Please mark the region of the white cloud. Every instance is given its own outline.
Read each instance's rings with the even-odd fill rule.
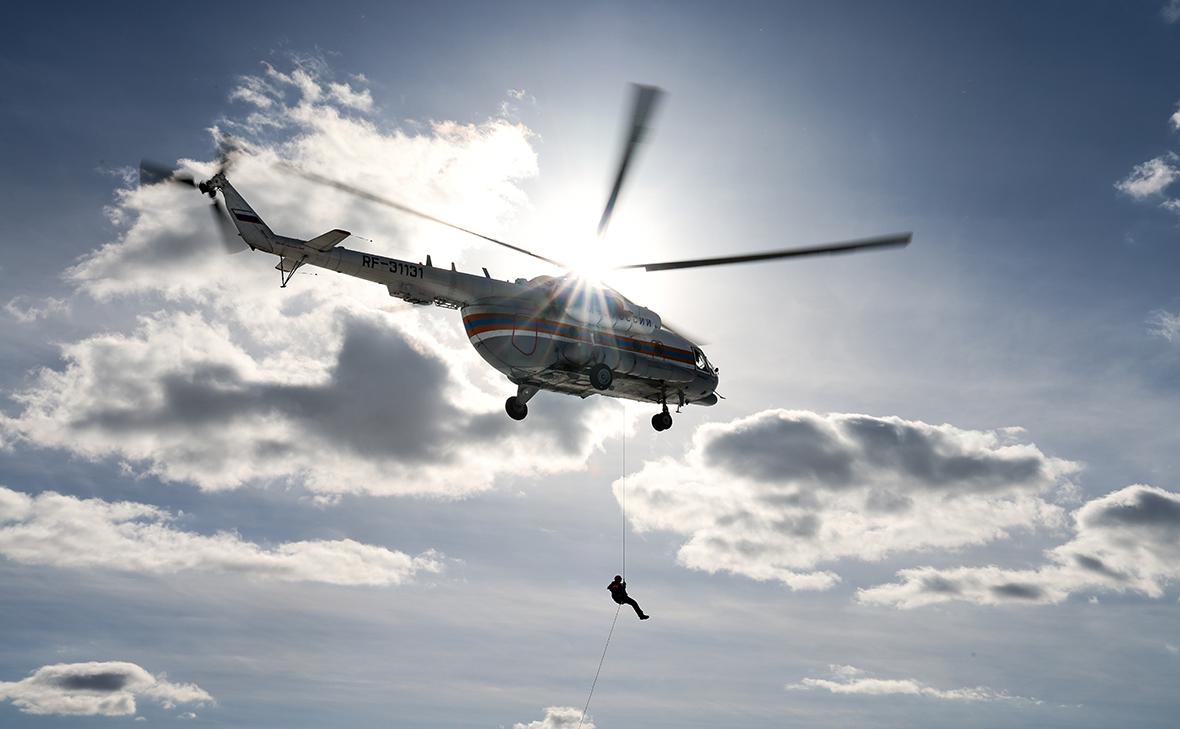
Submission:
[[[595,725],[589,717],[582,721],[582,710],[572,707],[546,707],[544,719],[531,721],[527,724],[515,723],[512,729],[578,729],[579,725],[583,729],[595,729]]]
[[[627,479],[627,515],[637,530],[666,530],[689,537],[677,554],[681,563],[693,569],[731,572],[760,580],[778,580],[795,589],[827,589],[840,579],[834,572],[815,568],[841,559],[878,560],[895,553],[982,544],[1007,537],[1011,530],[1061,525],[1065,512],[1045,499],[1054,489],[1067,489],[1078,464],[1046,456],[1035,445],[1019,441],[1020,431],[976,431],[887,417],[772,410],[727,423],[709,424],[699,427],[686,454],[649,463]]]
[[[1170,342],[1180,342],[1180,312],[1172,313],[1162,309],[1151,312],[1147,320],[1149,334],[1161,337]]]
[[[264,75],[246,75],[239,78],[238,84],[230,94],[230,99],[245,101],[263,110],[274,111],[289,116],[293,110],[286,103],[286,90],[297,92],[294,106],[307,109],[322,102],[334,102],[343,107],[363,112],[370,112],[373,108],[373,100],[369,89],[354,87],[351,83],[331,81],[331,69],[323,58],[292,58],[296,67],[289,73],[281,72],[269,63],[264,63]],[[355,74],[351,78],[359,87],[368,83],[368,79],[362,74]]]
[[[898,571],[899,581],[857,591],[860,602],[887,605],[904,609],[952,601],[962,601],[980,604],[1055,604],[1076,593],[1090,591],[1136,592],[1152,598],[1161,598],[1168,583],[1180,579],[1180,494],[1151,486],[1133,485],[1086,503],[1074,513],[1075,535],[1071,540],[1047,552],[1048,563],[1033,569],[1008,569],[994,566],[945,568],[922,567]]]
[[[1114,185],[1116,189],[1136,199],[1141,199],[1163,193],[1180,174],[1180,170],[1175,165],[1177,155],[1170,153],[1155,158],[1136,166],[1128,176]]]
[[[21,323],[30,323],[66,314],[71,310],[68,300],[51,297],[47,297],[39,302],[35,302],[25,296],[16,296],[5,304],[4,309],[8,314]]]
[[[210,491],[291,477],[318,493],[429,494],[459,496],[490,487],[498,473],[549,473],[580,466],[602,437],[614,432],[612,408],[560,397],[539,400],[528,422],[520,425],[504,417],[498,397],[479,390],[511,387],[474,381],[461,365],[475,367],[479,378],[492,376],[461,341],[458,352],[440,347],[409,319],[348,305],[327,304],[274,324],[285,331],[251,332],[218,315],[169,311],[143,317],[131,334],[99,334],[63,347],[64,369],[38,371],[29,386],[11,396],[22,408],[16,417],[0,416],[0,426],[17,440],[66,450],[88,459],[121,458],[140,471],[168,481],[190,482]],[[264,318],[283,318],[280,306]]]
[[[111,661],[50,665],[41,667],[28,677],[18,682],[0,682],[0,700],[12,701],[22,712],[43,715],[86,715],[125,716],[136,714],[136,698],[150,700],[170,709],[179,704],[202,704],[212,702],[212,697],[197,685],[172,683],[163,676],[156,677],[135,663]]]
[[[247,77],[241,84],[261,93],[279,83],[272,107],[252,109],[245,122],[225,119],[214,135],[227,131],[246,137],[248,150],[237,157],[230,179],[278,232],[311,236],[339,226],[376,239],[374,251],[421,258],[430,251],[436,260],[462,260],[463,253],[476,246],[485,261],[489,249],[475,239],[308,182],[278,168],[281,164],[306,169],[385,195],[476,230],[496,232],[528,201],[519,183],[539,174],[530,129],[497,117],[476,124],[441,120],[422,130],[383,129],[362,114],[342,115],[346,106],[330,86],[302,67],[287,75],[267,66],[267,77]],[[66,275],[84,292],[99,297],[153,292],[172,296],[208,296],[219,289],[236,288],[259,279],[242,271],[268,271],[270,267],[248,256],[226,258],[204,244],[216,234],[206,201],[186,188],[155,186],[119,190],[114,211],[130,223],[118,238],[85,258]],[[198,174],[211,174],[214,163],[186,160],[185,164]],[[300,89],[298,98],[287,104],[282,88]],[[362,288],[384,291],[364,283]]]
[[[825,690],[833,694],[871,696],[913,696],[946,701],[975,702],[1015,701],[1042,703],[1038,700],[1016,696],[984,686],[950,689],[939,689],[911,678],[897,679],[887,679],[868,677],[861,670],[851,666],[830,666],[831,678],[804,677],[800,682],[786,685],[787,690]]]
[[[330,83],[329,87],[332,97],[343,106],[366,112],[371,111],[373,106],[373,100],[369,89],[354,90],[348,83]]]
[[[481,360],[467,341],[457,316],[392,302],[383,288],[323,271],[279,290],[273,259],[260,253],[225,257],[210,241],[217,236],[206,201],[179,186],[157,185],[120,190],[115,206],[127,226],[116,239],[85,257],[66,274],[80,295],[139,313],[62,347],[63,365],[35,372],[13,397],[20,411],[0,419],[5,440],[63,449],[87,459],[122,459],[136,472],[216,490],[272,480],[294,481],[321,495],[355,492],[457,496],[488,488],[500,474],[552,473],[583,466],[587,457],[612,433],[615,409],[596,398],[586,401],[543,393],[525,423],[509,422],[501,407],[515,387]],[[274,68],[241,86],[272,97],[271,106],[252,104],[251,124],[287,134],[282,140],[254,138],[231,170],[233,182],[277,231],[309,237],[338,226],[386,240],[347,245],[404,257],[462,261],[473,240],[293,178],[276,170],[278,161],[331,175],[482,230],[495,230],[527,201],[518,182],[538,174],[528,128],[498,118],[474,125],[443,120],[423,132],[385,131],[358,113],[343,117],[321,64],[304,61],[288,74]],[[212,172],[212,162],[187,162],[198,173]]]
[[[69,568],[97,568],[156,574],[195,570],[230,572],[261,579],[319,582],[340,585],[398,585],[411,579],[419,572],[440,572],[441,557],[432,551],[415,556],[346,539],[288,542],[265,548],[228,531],[207,536],[175,528],[173,515],[149,504],[82,499],[46,491],[34,497],[0,486],[0,556],[17,563]]]
[[[318,79],[319,70],[322,66],[322,62],[307,63],[297,61],[298,67],[288,74],[279,71],[269,64],[265,63],[266,77],[280,84],[293,87],[301,93],[300,103],[313,104],[320,100],[323,95],[323,88]]]
[[[240,100],[246,102],[262,109],[271,109],[280,97],[279,92],[262,78],[254,76],[246,76],[239,79],[239,84],[231,92],[229,96],[230,100]]]

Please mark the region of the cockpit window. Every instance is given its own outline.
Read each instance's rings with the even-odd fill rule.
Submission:
[[[693,351],[695,359],[695,366],[699,369],[707,371],[709,370],[709,363],[703,352],[698,348],[693,347]]]
[[[616,297],[608,293],[605,297],[608,313],[612,318],[617,319],[622,318],[625,310],[620,300]]]

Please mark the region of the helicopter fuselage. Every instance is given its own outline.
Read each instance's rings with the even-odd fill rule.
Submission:
[[[211,181],[224,196],[229,213],[243,240],[252,248],[280,256],[279,269],[284,287],[298,268],[310,265],[385,285],[390,295],[417,305],[432,305],[459,310],[469,340],[481,357],[517,385],[517,395],[506,404],[509,415],[520,420],[526,412],[525,404],[539,389],[586,397],[594,394],[661,404],[668,426],[667,405],[715,405],[718,374],[701,350],[687,339],[663,327],[657,313],[637,305],[610,288],[567,276],[504,281],[492,278],[485,268],[482,276],[434,266],[429,256],[425,263],[406,261],[338,246],[349,233],[337,230],[306,241],[274,234],[224,177]]]

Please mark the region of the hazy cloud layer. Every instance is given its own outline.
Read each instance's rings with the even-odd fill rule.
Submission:
[[[512,729],[578,729],[582,714],[582,710],[572,707],[546,707],[544,719],[532,721],[526,724],[520,723],[515,723]],[[596,724],[588,717],[580,723],[581,729],[595,729]]]
[[[480,360],[466,340],[457,314],[422,311],[390,299],[383,288],[329,273],[297,278],[291,288],[279,290],[273,258],[262,254],[225,256],[210,241],[216,236],[206,202],[186,187],[159,185],[120,190],[111,220],[126,221],[118,238],[83,259],[66,274],[81,296],[139,308],[139,316],[62,346],[62,366],[33,373],[26,388],[11,395],[19,410],[0,419],[3,440],[64,449],[88,459],[123,459],[132,470],[213,490],[273,479],[292,480],[318,492],[459,495],[488,488],[499,473],[549,473],[579,467],[607,434],[614,434],[612,409],[600,402],[542,395],[526,423],[509,422],[501,407],[514,386]],[[477,227],[493,231],[526,199],[516,183],[537,173],[528,129],[496,118],[475,126],[439,121],[424,132],[385,131],[366,119],[358,87],[333,82],[322,64],[306,60],[288,73],[267,66],[264,75],[244,77],[231,95],[267,118],[253,143],[232,168],[233,181],[279,232],[310,236],[334,227],[389,232],[393,246],[460,259],[470,240],[302,182],[275,171],[280,161],[332,175]],[[390,243],[356,241],[345,244],[390,254]],[[190,162],[195,171],[209,173],[211,164]]]
[[[111,661],[49,665],[41,667],[28,677],[18,682],[0,682],[0,700],[9,700],[24,713],[47,715],[87,715],[124,716],[136,714],[136,699],[147,699],[170,709],[180,704],[204,704],[214,699],[196,684],[171,683],[162,674],[158,678],[134,663]]]
[[[147,504],[84,499],[48,492],[32,496],[0,486],[0,556],[18,563],[70,568],[98,568],[163,575],[190,569],[240,573],[254,578],[319,582],[342,585],[398,585],[420,572],[440,572],[441,557],[432,551],[416,556],[347,540],[321,540],[280,543],[269,549],[227,531],[207,536],[176,528],[173,514]]]
[[[677,556],[687,567],[709,571],[725,570],[760,580],[777,579],[796,589],[827,589],[840,579],[834,572],[814,569],[821,564],[848,558],[874,561],[893,553],[981,544],[1007,537],[1010,530],[1060,525],[1064,512],[1045,498],[1056,489],[1069,488],[1068,479],[1080,466],[1044,454],[1017,430],[975,431],[890,417],[770,410],[737,420],[700,426],[684,456],[649,462],[627,481],[628,516],[637,530],[663,529],[688,536]]]
[[[1161,9],[1161,14],[1165,21],[1170,24],[1180,21],[1180,0],[1168,0]]]
[[[1048,563],[1035,569],[1009,569],[993,566],[941,569],[923,567],[898,571],[900,581],[858,591],[861,602],[910,608],[951,601],[962,601],[980,604],[1055,604],[1076,593],[1101,591],[1134,592],[1158,599],[1168,584],[1180,577],[1180,493],[1143,485],[1133,485],[1089,502],[1074,513],[1075,536],[1069,541],[1047,552]]]
[[[1039,700],[1016,696],[984,686],[950,689],[939,689],[911,678],[889,679],[870,677],[863,671],[852,666],[834,665],[830,667],[830,677],[824,678],[805,677],[799,682],[785,686],[790,690],[825,690],[833,694],[882,697],[887,696],[911,696],[948,701],[973,702],[1018,701],[1041,703]]]

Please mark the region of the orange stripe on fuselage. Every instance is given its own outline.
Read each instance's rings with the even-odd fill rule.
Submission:
[[[689,350],[663,345],[657,350],[654,340],[645,341],[612,333],[549,320],[525,319],[523,324],[511,315],[499,314],[474,314],[463,317],[464,325],[469,337],[494,331],[504,331],[507,336],[516,331],[532,332],[560,336],[602,346],[612,346],[620,350],[691,365],[695,363],[695,355]]]

